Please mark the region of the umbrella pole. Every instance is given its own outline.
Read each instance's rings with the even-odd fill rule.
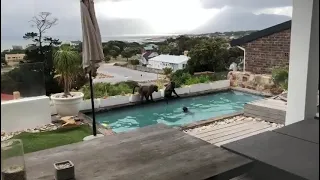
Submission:
[[[93,119],[92,124],[93,134],[95,137],[97,133],[96,130],[96,122],[95,115],[94,100],[93,86],[92,77],[92,71],[89,72],[89,77],[90,89],[91,97],[92,113],[92,121]]]

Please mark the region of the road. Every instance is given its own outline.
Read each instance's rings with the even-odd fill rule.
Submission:
[[[98,79],[94,79],[94,83],[102,82],[115,83],[128,80],[138,81],[136,82],[146,81],[157,80],[158,75],[154,73],[150,73],[133,70],[127,68],[116,66],[111,65],[113,64],[101,64],[98,70],[98,74],[99,73],[110,75],[115,77],[111,78],[106,78]]]

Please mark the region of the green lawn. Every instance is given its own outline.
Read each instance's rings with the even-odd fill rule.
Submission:
[[[15,139],[21,139],[23,143],[24,148],[24,152],[27,153],[33,152],[41,150],[55,147],[65,145],[82,141],[84,137],[89,135],[93,133],[89,125],[82,125],[81,126],[72,128],[70,129],[60,129],[52,131],[43,132],[35,133],[24,132],[20,134],[13,137]]]

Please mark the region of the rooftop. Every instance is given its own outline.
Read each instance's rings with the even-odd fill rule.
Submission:
[[[235,39],[230,42],[231,46],[235,46],[244,44],[255,40],[263,37],[268,36],[272,34],[286,30],[291,29],[291,20],[276,25],[259,31],[255,32],[241,38],[237,39]]]
[[[177,56],[175,55],[161,55],[154,57],[148,60],[151,61],[164,62],[178,64],[185,62],[187,62],[189,59],[189,57],[184,55]]]

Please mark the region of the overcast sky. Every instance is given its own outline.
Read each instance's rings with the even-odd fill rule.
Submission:
[[[219,31],[259,29],[267,27],[291,19],[292,4],[292,0],[95,0],[96,12],[100,27],[102,36],[134,35],[149,34],[192,33],[198,33]],[[1,0],[1,38],[7,38],[22,37],[25,32],[32,31],[29,20],[40,12],[51,12],[53,17],[57,17],[59,20],[58,25],[48,31],[48,35],[72,37],[80,37],[81,32],[79,0]]]

